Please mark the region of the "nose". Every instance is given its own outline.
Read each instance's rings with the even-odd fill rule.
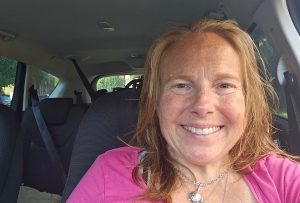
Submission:
[[[214,112],[214,105],[215,99],[211,90],[207,89],[201,89],[196,91],[192,99],[191,106],[191,112],[194,117],[204,117]]]

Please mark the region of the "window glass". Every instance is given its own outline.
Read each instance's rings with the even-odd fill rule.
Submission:
[[[17,61],[12,59],[7,58],[2,56],[0,56],[0,103],[10,106],[13,94],[15,82],[16,72]]]
[[[39,99],[41,100],[49,97],[49,96],[55,88],[57,85],[59,81],[59,78],[51,74],[41,70],[40,69],[37,73],[36,80],[36,88],[38,92]]]
[[[111,92],[120,88],[124,88],[129,82],[135,79],[138,79],[142,76],[140,75],[114,75],[116,76],[111,76],[101,77],[96,80],[96,91],[101,90],[106,90],[107,92]]]
[[[279,100],[280,104],[277,113],[277,115],[283,118],[287,118],[287,112],[285,96],[284,88],[280,84],[277,77],[277,67],[279,59],[279,57],[266,36],[262,30],[262,29],[255,25],[255,27],[251,33],[252,37],[254,40],[262,56],[267,67],[271,77],[272,77],[272,84],[277,93]]]
[[[290,15],[293,23],[294,23],[295,27],[300,35],[300,1],[298,0],[287,0],[287,4]]]

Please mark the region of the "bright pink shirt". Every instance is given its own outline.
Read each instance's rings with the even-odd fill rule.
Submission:
[[[300,163],[293,162],[287,159],[277,157],[275,154],[271,154],[256,162],[256,164],[252,167],[253,171],[251,173],[244,175],[244,178],[251,190],[256,199],[260,203],[300,203]]]
[[[113,149],[99,156],[77,186],[67,201],[67,203],[125,203],[134,202],[133,198],[145,191],[146,185],[144,184],[142,188],[136,185],[132,179],[132,171],[137,164],[137,160],[139,148],[123,147],[121,148]],[[252,168],[253,169],[251,173],[244,175],[244,178],[256,199],[260,203],[300,203],[300,164],[292,162],[286,159],[276,157],[276,155],[269,155],[257,162]],[[135,202],[144,203],[148,201],[135,201]],[[158,201],[155,203],[162,203],[162,201]]]

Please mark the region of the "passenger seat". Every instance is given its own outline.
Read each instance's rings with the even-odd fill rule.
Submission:
[[[24,185],[34,188],[42,192],[52,193],[61,195],[65,184],[61,181],[60,176],[53,165],[40,134],[31,107],[24,112],[22,122],[22,126],[25,132],[24,135],[24,172],[23,179]],[[40,101],[39,106],[44,119],[47,125],[48,129],[52,136],[53,141],[56,146],[66,172],[68,169],[71,155],[75,138],[79,124],[88,106],[85,104],[73,104],[73,98],[48,98]]]

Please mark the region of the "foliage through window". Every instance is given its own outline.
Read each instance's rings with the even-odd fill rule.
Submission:
[[[2,56],[0,56],[0,103],[10,106],[13,94],[15,83],[16,71],[17,61],[12,59],[7,58]]]
[[[256,25],[255,26],[255,27],[251,33],[251,35],[255,42],[265,62],[271,77],[272,77],[272,85],[276,91],[277,94],[279,99],[280,104],[278,109],[276,113],[279,116],[283,118],[287,118],[288,117],[287,112],[286,102],[284,89],[283,86],[281,86],[277,77],[277,67],[279,59],[279,57],[261,28]]]
[[[41,100],[49,97],[50,95],[57,85],[59,81],[59,78],[49,73],[45,72],[41,70],[39,70],[36,76],[36,88],[38,92],[39,99]]]
[[[101,90],[105,90],[108,92],[112,92],[117,89],[119,88],[123,88],[131,81],[135,79],[138,79],[142,76],[140,75],[118,75],[114,76],[111,76],[101,77],[97,79],[96,84],[96,91]]]

